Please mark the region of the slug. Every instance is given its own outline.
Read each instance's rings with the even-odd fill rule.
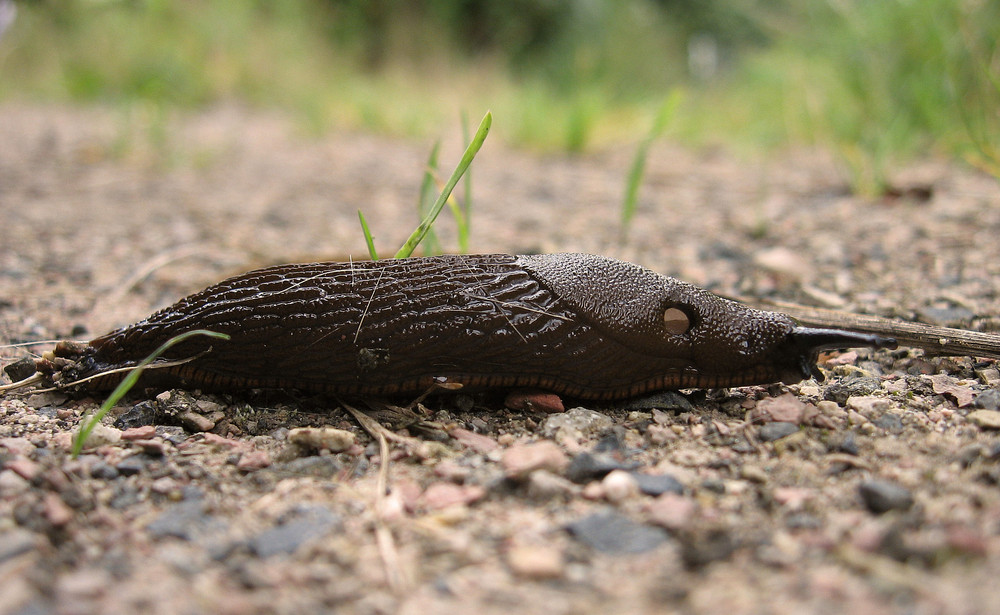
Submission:
[[[139,322],[82,344],[63,342],[36,363],[37,372],[60,388],[90,391],[112,388],[123,376],[105,371],[134,366],[172,336],[204,328],[232,336],[228,341],[197,336],[176,345],[142,375],[141,383],[151,386],[231,390],[249,388],[284,388],[349,395],[382,396],[423,393],[437,383],[458,383],[466,390],[501,388],[537,388],[580,399],[617,400],[666,389],[728,387],[823,378],[814,363],[821,349],[864,346],[895,348],[894,339],[839,330],[801,327],[784,314],[754,309],[633,264],[594,255],[565,253],[545,255],[456,255],[367,262],[335,262],[273,266],[235,276],[185,298]]]

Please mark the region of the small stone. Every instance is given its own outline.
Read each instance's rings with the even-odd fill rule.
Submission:
[[[222,523],[206,513],[206,505],[201,498],[193,498],[178,503],[167,509],[146,526],[147,531],[155,538],[172,537],[190,541],[202,535],[213,533],[222,534]]]
[[[814,494],[813,490],[807,488],[791,487],[780,487],[775,488],[772,495],[775,501],[791,511],[798,511],[802,509],[807,501],[813,498]]]
[[[990,429],[995,430],[1000,429],[1000,411],[980,409],[982,410],[976,410],[967,415],[966,419],[982,429]]]
[[[201,414],[191,411],[186,411],[177,415],[177,419],[186,430],[193,432],[208,432],[215,427],[215,422]]]
[[[900,433],[903,429],[903,424],[900,415],[888,412],[876,418],[872,422],[875,426],[894,434]]]
[[[721,529],[715,529],[683,536],[681,554],[685,565],[691,569],[699,569],[712,562],[727,559],[735,550],[737,545],[728,531]]]
[[[146,425],[144,426],[129,428],[121,432],[121,438],[128,441],[139,440],[149,440],[156,436],[156,430],[154,426],[150,425]]]
[[[104,461],[102,461],[93,465],[90,469],[90,473],[91,477],[101,480],[112,480],[116,478],[120,475],[117,469]]]
[[[673,410],[679,412],[694,412],[695,410],[689,400],[679,393],[672,391],[665,391],[650,396],[633,399],[628,402],[622,407],[627,410]],[[658,413],[662,416],[657,420],[657,415],[654,411],[654,420],[660,422],[666,415],[662,412]]]
[[[958,381],[954,378],[945,374],[936,374],[923,377],[931,382],[934,393],[947,396],[955,400],[956,404],[960,407],[965,407],[973,403],[974,395],[971,387],[958,384]]]
[[[294,515],[292,519],[271,529],[265,531],[251,538],[249,545],[252,551],[258,556],[264,558],[279,554],[290,554],[295,552],[300,546],[309,541],[323,536],[342,524],[339,518],[336,514],[322,506],[315,506]]]
[[[68,524],[73,518],[73,511],[66,504],[58,494],[50,492],[45,494],[43,501],[43,515],[50,524],[55,527],[62,527]]]
[[[0,438],[0,447],[8,451],[14,455],[23,457],[32,453],[36,447],[26,438]]]
[[[1000,390],[994,389],[992,388],[982,392],[974,398],[974,407],[980,409],[996,411],[1000,409]]]
[[[528,483],[526,489],[528,496],[537,500],[547,500],[557,497],[570,496],[579,492],[582,488],[563,477],[546,470],[535,470],[528,475]]]
[[[859,450],[856,438],[854,432],[847,432],[843,439],[837,444],[836,449],[837,450],[844,453],[855,456],[859,455]]]
[[[774,441],[798,432],[798,427],[796,424],[787,422],[774,422],[763,425],[758,432],[758,436],[762,441],[767,442]]]
[[[24,492],[30,488],[31,483],[10,469],[6,469],[0,472],[0,495],[5,496]]]
[[[665,531],[660,528],[637,523],[617,513],[597,513],[570,523],[567,528],[576,539],[598,551],[610,553],[640,553],[652,550],[666,542],[668,537]]]
[[[133,428],[154,425],[158,420],[160,414],[156,406],[151,401],[144,401],[137,404],[124,413],[115,420],[114,427],[125,430]]]
[[[684,493],[684,486],[675,477],[668,474],[664,474],[654,475],[636,472],[631,474],[636,481],[639,489],[643,494],[653,496],[659,496],[666,493],[670,493],[680,495]]]
[[[456,428],[447,432],[450,436],[465,446],[470,448],[481,454],[487,454],[499,448],[499,443],[488,436],[476,433],[466,429]]]
[[[612,418],[598,412],[584,408],[574,408],[564,413],[551,415],[542,423],[541,430],[543,435],[561,440],[567,438],[578,440],[588,435],[601,432],[614,426]]]
[[[751,418],[761,422],[783,422],[798,425],[801,421],[806,405],[789,392],[776,398],[767,398],[760,400],[751,412]]]
[[[36,373],[35,363],[35,359],[31,357],[25,357],[3,367],[3,370],[8,376],[12,382],[18,382],[30,377]]]
[[[679,530],[687,526],[697,510],[697,506],[693,499],[672,493],[665,493],[651,502],[646,509],[649,520],[653,523],[671,530]]]
[[[566,469],[565,476],[574,483],[585,484],[593,480],[602,478],[613,470],[631,470],[635,466],[628,464],[624,464],[615,459],[613,455],[601,454],[593,454],[589,452],[583,452],[576,455]]]
[[[33,480],[41,471],[41,466],[35,462],[25,458],[17,458],[6,462],[3,466],[5,470],[9,470],[27,481]]]
[[[321,427],[317,428],[296,428],[289,431],[288,436],[288,442],[307,450],[328,450],[332,452],[343,452],[352,446],[355,441],[355,435],[351,432],[330,427]]]
[[[635,478],[629,473],[619,470],[615,470],[606,475],[601,483],[604,493],[605,498],[612,502],[619,503],[636,496],[639,494],[639,485]]]
[[[518,411],[528,411],[539,412],[547,414],[562,413],[565,409],[561,398],[557,395],[550,393],[526,391],[513,391],[506,396],[504,403],[505,407],[511,410]]]
[[[869,396],[853,396],[847,399],[846,404],[847,408],[857,412],[869,419],[885,412],[890,408],[890,404],[889,400],[881,397]]]
[[[556,473],[560,473],[569,465],[569,460],[558,445],[549,440],[533,443],[513,446],[504,452],[501,461],[507,475],[514,478],[525,476],[534,470],[543,469]]]
[[[242,455],[237,463],[237,469],[248,472],[261,469],[270,466],[272,462],[270,455],[265,451],[259,450],[247,451]]]
[[[895,483],[879,480],[865,481],[859,485],[859,492],[863,501],[868,509],[872,512],[880,514],[893,510],[908,510],[914,503],[913,497],[909,490]]]
[[[438,482],[430,485],[423,493],[422,500],[424,507],[430,510],[439,510],[455,506],[465,506],[481,499],[486,496],[486,490],[478,485],[458,485],[446,482]]]
[[[147,458],[140,455],[133,455],[124,459],[115,466],[115,469],[121,474],[127,476],[138,474],[147,466]]]
[[[0,564],[19,555],[30,551],[38,547],[39,541],[35,534],[23,529],[15,528],[6,531],[0,532]]]
[[[547,545],[516,545],[507,550],[506,557],[507,563],[512,573],[519,577],[536,580],[554,579],[561,578],[565,572],[565,563],[563,555],[557,548]]]
[[[760,467],[752,465],[743,465],[740,469],[740,477],[749,481],[763,484],[768,482],[768,474]]]
[[[89,434],[84,444],[84,449],[92,449],[111,444],[115,444],[121,440],[121,430],[101,423],[97,423]]]

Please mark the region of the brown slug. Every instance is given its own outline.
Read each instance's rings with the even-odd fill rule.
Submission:
[[[83,344],[62,343],[35,364],[37,371],[60,388],[98,390],[113,387],[123,374],[98,376],[109,370],[134,366],[169,338],[199,328],[231,335],[228,341],[197,336],[172,347],[161,360],[175,364],[145,371],[141,381],[147,385],[228,390],[247,388],[285,388],[350,395],[420,394],[439,382],[459,383],[467,390],[520,387],[545,389],[571,397],[604,400],[627,398],[662,389],[727,387],[822,378],[814,362],[820,349],[864,346],[895,347],[894,339],[839,330],[800,327],[786,315],[754,309],[716,296],[707,291],[629,263],[594,255],[568,253],[544,255],[458,255],[361,262],[294,264],[264,268],[229,278],[133,324]]]

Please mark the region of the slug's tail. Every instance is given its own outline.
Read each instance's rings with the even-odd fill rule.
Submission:
[[[837,329],[830,329],[796,326],[788,334],[786,341],[786,349],[791,353],[799,357],[801,371],[803,375],[814,377],[817,381],[822,381],[824,377],[815,364],[820,351],[842,348],[866,347],[894,349],[898,346],[895,338]]]

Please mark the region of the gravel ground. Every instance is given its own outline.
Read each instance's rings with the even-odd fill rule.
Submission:
[[[0,613],[437,613],[463,607],[484,613],[676,612],[681,613],[989,613],[1000,599],[1000,372],[991,360],[928,357],[904,349],[824,355],[825,382],[662,395],[612,407],[567,403],[567,412],[508,411],[502,397],[453,395],[424,403],[433,428],[410,425],[388,455],[390,495],[378,498],[379,447],[335,400],[280,391],[211,395],[193,391],[136,391],[113,410],[90,450],[74,461],[67,453],[72,430],[102,400],[51,393],[5,396],[0,406]],[[269,263],[364,256],[355,210],[362,207],[385,254],[401,242],[415,223],[414,202],[429,144],[349,133],[308,140],[281,118],[229,107],[155,126],[113,111],[0,106],[0,343],[94,337],[233,273]],[[1000,329],[1000,189],[994,179],[934,160],[908,167],[893,179],[900,195],[869,201],[850,196],[830,157],[810,151],[753,161],[664,145],[653,149],[639,212],[626,242],[620,237],[618,210],[631,147],[573,159],[512,151],[490,140],[476,162],[472,249],[482,252],[588,251],[623,258],[726,294],[763,297],[983,330]],[[445,220],[439,230],[445,246],[455,246],[453,227]],[[456,160],[460,144],[452,134],[442,160]],[[6,347],[4,364],[26,351]]]

